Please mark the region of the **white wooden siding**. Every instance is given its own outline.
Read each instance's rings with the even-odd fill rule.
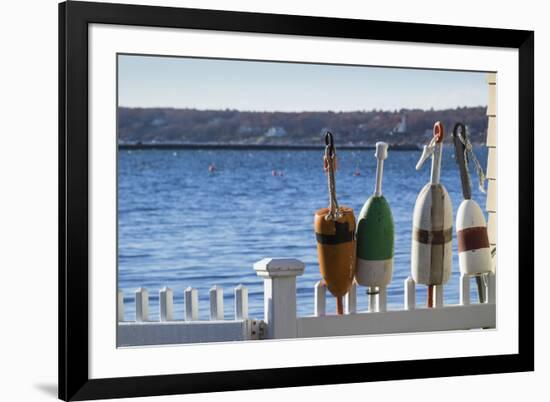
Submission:
[[[488,180],[487,195],[486,210],[489,212],[496,212],[497,204],[497,181],[495,180]]]
[[[489,116],[488,119],[488,126],[487,139],[486,146],[492,148],[490,147],[495,147],[496,149],[497,143],[497,125],[496,116]]]
[[[497,220],[497,213],[495,212],[490,212],[488,215],[488,231],[489,243],[492,245],[496,245]]]
[[[488,157],[487,170],[486,174],[487,178],[496,181],[497,177],[497,148],[495,147],[489,147],[488,150]]]

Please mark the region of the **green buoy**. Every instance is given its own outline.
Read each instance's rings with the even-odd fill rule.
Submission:
[[[375,155],[377,162],[376,182],[374,194],[367,200],[362,209],[359,216],[356,235],[357,242],[356,281],[360,285],[368,287],[368,294],[377,294],[381,288],[385,288],[391,282],[393,269],[394,241],[394,228],[393,219],[390,207],[382,193],[383,162],[387,157],[388,144],[383,142],[377,142]]]

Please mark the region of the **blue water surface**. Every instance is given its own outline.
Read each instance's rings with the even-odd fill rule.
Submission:
[[[297,279],[297,303],[300,316],[313,314],[313,285],[320,279],[313,226],[313,215],[316,210],[328,205],[327,182],[322,163],[322,151],[272,150],[120,150],[118,161],[118,288],[124,291],[125,319],[134,320],[134,289],[145,286],[150,292],[150,318],[158,320],[158,290],[167,285],[174,290],[175,319],[184,319],[183,290],[189,286],[198,288],[201,319],[207,319],[209,313],[208,290],[214,285],[223,286],[225,293],[224,308],[227,319],[233,317],[233,288],[242,283],[249,288],[249,316],[263,318],[263,281],[253,272],[253,263],[265,257],[290,257],[299,259],[306,264],[305,274]],[[392,209],[395,226],[395,261],[393,279],[388,291],[389,309],[403,308],[403,282],[409,274],[413,207],[418,193],[430,177],[430,161],[419,171],[414,170],[421,151],[390,151],[384,166],[383,192]],[[376,161],[373,150],[339,150],[336,190],[339,203],[353,208],[356,216],[374,188]],[[462,199],[460,180],[453,148],[447,144],[443,155],[441,180],[451,196],[455,213]],[[445,288],[445,303],[458,303],[458,256],[454,237],[453,275]],[[485,195],[478,190],[476,176],[472,174],[473,198],[485,209]],[[358,287],[358,309],[364,309],[368,306],[364,288]],[[484,167],[486,162],[486,147],[476,147],[476,153]],[[417,301],[424,304],[426,287],[419,286]],[[327,297],[327,311],[335,311],[334,297]],[[211,163],[218,169],[212,174],[208,169]],[[272,170],[284,172],[283,176],[273,176]],[[472,286],[472,297],[478,297]],[[360,176],[353,175],[356,170],[361,172]]]

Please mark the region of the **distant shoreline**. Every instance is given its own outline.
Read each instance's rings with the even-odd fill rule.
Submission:
[[[197,143],[193,144],[173,143],[140,143],[130,144],[118,144],[118,150],[144,150],[157,149],[161,150],[192,149],[217,149],[240,150],[323,150],[325,145],[306,145],[262,144],[203,144]],[[337,145],[337,149],[344,150],[375,150],[375,145]],[[389,150],[417,151],[421,149],[417,144],[405,144],[401,145],[390,145]]]

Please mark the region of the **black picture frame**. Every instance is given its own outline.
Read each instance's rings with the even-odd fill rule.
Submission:
[[[59,371],[59,399],[78,400],[175,394],[390,380],[528,371],[534,369],[534,32],[517,30],[297,16],[134,5],[111,4],[72,1],[59,4]],[[89,379],[88,320],[88,179],[89,175],[88,160],[88,25],[93,23],[155,27],[185,28],[222,31],[295,35],[513,48],[519,51],[519,221],[519,313],[518,354],[352,364],[322,366],[99,379]]]

